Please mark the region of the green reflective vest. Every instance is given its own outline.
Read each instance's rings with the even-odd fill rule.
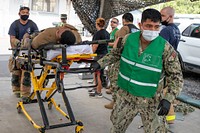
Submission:
[[[162,68],[162,56],[164,49],[166,41],[161,37],[160,36],[153,40],[147,47],[139,57],[139,40],[141,31],[138,32],[132,33],[127,37],[126,43],[125,43],[120,62],[120,70],[118,76],[118,86],[122,89],[127,91],[131,94],[135,96],[143,97],[147,97],[150,98],[154,96],[158,86],[159,81],[161,76]]]
[[[64,26],[65,23],[59,22],[56,26],[56,27],[60,27]]]
[[[115,42],[115,34],[118,29],[119,28],[115,28],[110,34],[110,39],[114,39]],[[112,46],[108,46],[108,52],[110,52],[113,47]]]

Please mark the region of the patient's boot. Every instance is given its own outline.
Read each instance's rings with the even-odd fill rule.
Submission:
[[[109,109],[113,109],[114,103],[114,101],[112,101],[108,104],[104,105],[105,108]]]

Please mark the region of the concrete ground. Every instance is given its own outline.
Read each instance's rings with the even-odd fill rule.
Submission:
[[[100,99],[93,99],[88,96],[88,89],[84,88],[84,89],[75,90],[71,91],[66,91],[69,100],[76,119],[82,121],[84,125],[84,133],[109,133],[111,125],[110,119],[109,119],[111,111],[104,108],[104,105],[108,103],[112,96],[106,94],[103,88],[103,93],[104,97]],[[9,74],[7,74],[7,68],[5,67],[7,64],[6,60],[1,57],[0,60],[1,67],[0,68],[0,86],[1,90],[0,97],[0,133],[17,133],[15,132],[24,133],[36,133],[38,132],[32,125],[28,120],[23,113],[18,114],[16,108],[17,103],[20,99],[15,97],[11,91],[10,78]],[[195,112],[190,113],[186,116],[178,115],[174,125],[171,126],[171,130],[175,133],[199,133],[200,129],[200,110],[195,108]],[[65,76],[64,83],[66,87],[88,85],[87,80],[81,80],[77,74],[69,74]],[[32,104],[24,105],[30,114],[33,119],[37,124],[42,126],[43,124],[38,104],[36,103]],[[46,110],[49,120],[50,124],[69,122],[65,118],[58,113],[53,106],[52,110]],[[136,115],[136,117],[129,127],[126,133],[143,133],[142,129],[137,128],[142,125],[140,117]],[[71,127],[66,127],[48,130],[46,130],[46,133],[74,133],[75,126],[69,126]],[[60,104],[62,109],[64,106],[62,99],[61,94],[56,94],[55,97],[56,102]],[[45,102],[45,108],[47,105]]]
[[[93,99],[88,96],[87,89],[79,89],[81,90],[68,91],[66,92],[70,102],[76,119],[81,120],[84,124],[84,133],[108,133],[111,126],[111,123],[109,119],[110,113],[111,111],[104,108],[104,104],[108,103],[111,98],[110,95],[105,94],[105,89],[103,90],[104,98],[100,99]],[[1,108],[0,113],[0,121],[1,133],[13,133],[17,132],[24,133],[28,133],[26,132],[33,133],[38,132],[30,123],[23,114],[18,114],[16,108],[16,104],[19,99],[14,96],[11,91],[10,78],[1,78],[0,83],[1,88],[0,105]],[[200,123],[200,110],[196,108],[196,111],[185,116],[184,118],[180,117],[178,119],[174,125],[172,125],[174,133],[187,133],[191,132],[194,133],[198,133],[200,129],[199,125]],[[43,125],[42,120],[38,104],[36,103],[34,104],[26,105],[27,110],[30,114],[34,121],[40,125]],[[49,118],[50,123],[52,124],[65,122],[66,119],[61,116],[53,107],[51,111],[47,109],[47,113]],[[141,124],[140,116],[137,116],[129,127],[126,133],[141,133],[144,131],[138,128]],[[70,83],[66,86],[70,86],[74,84],[79,85],[87,83],[79,79],[77,75],[68,75],[65,81]],[[53,133],[57,132],[62,133],[73,133],[75,126],[68,127],[54,129],[48,130],[47,129],[46,133]],[[60,94],[56,94],[55,97],[56,101],[61,104],[61,108],[64,106],[62,102]],[[68,81],[76,81],[73,83],[71,83]],[[47,107],[47,104],[44,105]]]

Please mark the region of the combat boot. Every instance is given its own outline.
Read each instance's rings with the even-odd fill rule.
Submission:
[[[114,103],[114,101],[112,101],[108,104],[104,105],[105,108],[109,109],[113,109]]]
[[[106,90],[107,95],[108,94],[112,94],[112,90],[110,88]]]

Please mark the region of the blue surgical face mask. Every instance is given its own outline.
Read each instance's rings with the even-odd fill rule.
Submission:
[[[159,35],[159,31],[147,30],[143,30],[142,33],[143,38],[147,41],[152,41],[158,37]]]

